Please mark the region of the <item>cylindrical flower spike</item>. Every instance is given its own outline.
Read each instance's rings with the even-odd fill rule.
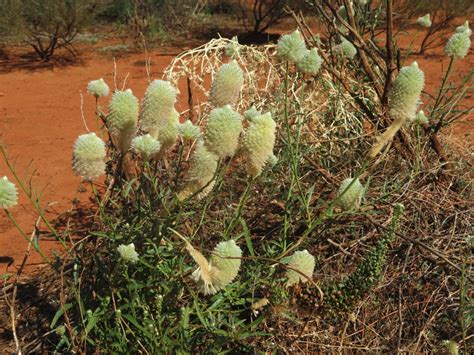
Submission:
[[[233,60],[229,63],[223,64],[216,73],[212,83],[209,98],[209,102],[215,107],[222,107],[226,105],[234,105],[237,101],[244,82],[243,71],[235,60]]]
[[[282,35],[278,41],[277,46],[277,54],[282,60],[291,62],[295,63],[302,59],[307,50],[305,43],[301,34],[297,29],[293,33],[289,34]]]
[[[88,84],[87,89],[88,93],[96,97],[97,98],[101,96],[108,96],[110,91],[108,86],[103,79],[104,78],[99,78],[101,79],[90,81]]]
[[[144,135],[136,137],[132,140],[132,149],[141,154],[143,159],[147,160],[152,158],[156,156],[160,152],[161,146],[160,142],[149,134]]]
[[[320,68],[322,63],[322,59],[321,58],[317,52],[317,50],[313,48],[313,49],[307,51],[300,61],[297,62],[297,66],[300,71],[304,73],[312,74],[313,75],[317,74]]]
[[[234,36],[228,44],[225,49],[225,51],[226,55],[232,58],[238,57],[240,46],[238,42],[238,37],[236,36]]]
[[[345,191],[354,179],[351,178],[347,178],[342,182],[340,187],[338,191],[338,196],[340,196],[339,205],[345,210],[354,210],[359,208],[361,202],[365,191],[364,187],[357,178],[352,185],[351,185],[347,191]]]
[[[159,131],[167,125],[174,109],[177,98],[178,91],[170,82],[161,80],[154,80],[148,87],[142,101],[142,108],[140,114],[140,124],[142,129],[150,134],[154,137],[157,138]]]
[[[225,287],[233,281],[237,275],[240,267],[242,252],[240,248],[236,244],[234,240],[224,242],[220,242],[214,249],[210,262],[186,240],[186,248],[195,261],[198,265],[198,268],[193,272],[192,276],[195,281],[200,287],[200,291],[206,295],[210,294],[214,294]]]
[[[389,95],[389,114],[394,120],[384,133],[379,137],[377,142],[371,149],[369,153],[369,157],[375,157],[386,144],[394,137],[397,132],[407,120],[413,121],[414,120],[421,92],[424,86],[424,73],[419,68],[417,63],[413,62],[410,66],[402,68],[394,82]]]
[[[14,183],[10,182],[8,178],[5,176],[0,179],[0,209],[8,209],[16,205],[18,200],[18,192]]]
[[[248,174],[255,176],[259,175],[267,161],[272,156],[275,140],[275,135],[276,123],[272,118],[270,113],[266,113],[266,114],[255,117],[250,123],[243,137],[242,144],[243,150],[247,160],[246,169]]]
[[[165,151],[171,148],[175,144],[178,137],[179,113],[173,108],[169,119],[167,123],[158,133],[158,139],[161,144],[161,155],[165,153]]]
[[[118,149],[124,154],[130,146],[131,139],[135,133],[138,116],[138,99],[133,95],[132,90],[128,89],[124,91],[115,91],[109,104],[109,113],[107,120],[108,127],[111,133],[116,140]]]
[[[428,28],[431,27],[432,23],[430,17],[430,13],[426,14],[422,17],[419,17],[417,20],[417,24],[421,25],[420,26]]]
[[[201,189],[204,189],[198,194],[197,198],[200,199],[204,197],[212,190],[214,183],[213,181],[215,173],[217,169],[218,162],[218,158],[214,153],[210,152],[202,142],[199,142],[192,156],[189,169],[186,177],[187,183],[183,190],[178,194],[178,198],[182,200],[191,196]]]
[[[448,41],[445,48],[445,52],[448,56],[453,57],[457,59],[463,59],[467,54],[471,45],[470,35],[468,31],[464,31],[462,32],[458,32],[453,34]]]
[[[311,281],[315,266],[315,258],[306,250],[302,251],[297,251],[289,258],[288,266],[292,268],[287,270],[286,275],[288,280],[287,285],[288,287],[298,283],[299,282],[305,283],[310,279]],[[291,269],[296,269],[306,276],[304,276],[297,272]]]
[[[242,129],[242,121],[241,116],[228,105],[224,107],[212,110],[207,120],[204,139],[206,145],[209,150],[216,154],[219,158],[232,157],[235,153],[238,146],[239,136]]]
[[[104,142],[94,133],[90,133],[79,136],[75,142],[73,152],[73,169],[76,175],[80,176],[87,180],[92,180],[105,173],[105,167],[106,147]]]

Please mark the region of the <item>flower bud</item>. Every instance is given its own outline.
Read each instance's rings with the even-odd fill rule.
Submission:
[[[108,86],[103,79],[104,78],[99,78],[101,79],[90,81],[88,84],[87,89],[88,93],[96,97],[97,98],[101,96],[108,96],[110,91]]]
[[[357,209],[360,205],[362,198],[364,194],[364,187],[357,178],[354,183],[351,185],[347,191],[346,190],[353,180],[352,178],[347,178],[342,182],[340,187],[338,191],[338,197],[340,197],[339,204],[343,209],[348,210],[353,210]]]
[[[154,157],[159,153],[161,146],[160,142],[149,134],[144,135],[136,137],[132,140],[132,149],[138,153],[142,155],[143,159],[147,160]]]
[[[296,63],[297,62],[302,59],[302,58],[306,52],[306,46],[302,36],[298,30],[295,30],[293,33],[289,34],[282,35],[279,40],[277,44],[277,54],[282,60]]]

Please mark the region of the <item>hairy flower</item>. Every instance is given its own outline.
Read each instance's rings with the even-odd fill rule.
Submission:
[[[87,180],[91,180],[96,178],[105,173],[105,164],[104,160],[106,156],[106,150],[105,143],[94,133],[87,133],[79,136],[75,142],[73,150],[73,169],[76,175],[80,176]]]
[[[163,153],[174,145],[178,137],[179,113],[173,108],[169,119],[165,126],[158,132],[158,139],[161,144],[161,152]]]
[[[400,118],[413,120],[415,115],[421,92],[424,86],[424,73],[419,68],[417,62],[413,62],[410,66],[403,67],[396,78],[389,94],[389,113],[394,118]]]
[[[463,59],[467,54],[471,45],[470,35],[468,31],[458,32],[453,34],[449,39],[447,43],[445,48],[445,52],[448,56],[453,57],[457,59]]]
[[[136,137],[132,140],[132,149],[141,154],[145,160],[152,158],[158,154],[161,148],[160,142],[149,134]]]
[[[348,210],[352,210],[357,209],[360,205],[362,198],[364,194],[364,186],[360,183],[359,179],[356,179],[353,184],[349,188],[349,186],[353,180],[352,178],[348,178],[342,181],[339,191],[338,189],[339,204],[343,209]]]
[[[249,121],[251,121],[256,117],[261,115],[261,112],[256,109],[255,106],[252,106],[251,108],[244,112],[244,118],[248,120]]]
[[[101,77],[100,79],[91,81],[88,83],[87,88],[88,93],[96,97],[97,98],[101,96],[108,96],[109,94],[109,87]]]
[[[291,286],[300,282],[304,283],[311,279],[314,271],[315,265],[315,258],[306,250],[301,251],[296,251],[290,258],[288,262],[288,267],[293,268],[287,270],[286,275],[288,280],[287,282],[287,286]],[[304,276],[297,272],[292,269],[296,269],[306,276]]]
[[[218,162],[218,158],[215,154],[208,150],[201,140],[198,144],[192,156],[189,169],[186,178],[187,183],[183,190],[178,194],[178,198],[182,200],[189,197],[202,189],[202,191],[197,195],[198,199],[205,197],[212,189],[214,184],[214,176],[217,169]]]
[[[243,150],[247,160],[246,169],[248,174],[255,176],[259,175],[268,159],[272,156],[275,140],[275,135],[276,123],[272,118],[270,113],[266,113],[266,114],[255,117],[250,123],[248,128],[244,134],[242,142]]]
[[[140,114],[140,120],[141,128],[156,138],[158,134],[158,132],[166,126],[172,114],[177,98],[178,91],[170,82],[161,80],[154,80],[148,87],[142,101],[142,108]]]
[[[306,52],[306,46],[302,36],[298,30],[295,30],[293,33],[289,34],[282,35],[279,40],[277,44],[277,54],[282,60],[296,63],[303,57]]]
[[[423,110],[421,110],[416,114],[415,121],[416,123],[421,125],[430,123],[429,122],[429,120],[425,115],[425,114]]]
[[[129,243],[131,244],[125,245],[121,244],[117,249],[119,253],[121,258],[126,262],[135,263],[139,260],[139,255],[136,251],[135,248],[134,243]]]
[[[239,136],[242,129],[242,121],[241,116],[228,105],[224,107],[212,110],[207,120],[205,134],[204,138],[207,148],[221,158],[230,157],[234,155],[238,145]]]
[[[316,49],[312,49],[307,51],[300,61],[297,62],[297,66],[300,71],[304,73],[312,74],[313,75],[317,74],[321,66],[322,62],[322,60],[318,53]]]
[[[228,44],[225,49],[225,51],[226,55],[232,58],[234,58],[238,55],[240,47],[239,43],[238,42],[238,37],[236,36],[234,36]]]
[[[4,209],[8,209],[16,205],[18,200],[18,193],[15,184],[9,181],[9,179],[5,176],[0,179],[0,208]]]
[[[349,41],[347,39],[343,38],[340,44],[336,45],[334,48],[334,52],[344,58],[352,59],[357,54],[357,50],[353,44]]]
[[[472,35],[472,31],[469,26],[469,22],[467,21],[462,25],[457,27],[456,29],[456,33],[465,33],[470,37]]]
[[[241,262],[242,250],[236,245],[235,241],[231,240],[229,241],[221,242],[215,247],[209,262],[207,260],[201,253],[194,248],[188,242],[186,247],[188,251],[198,265],[198,267],[192,274],[193,278],[198,284],[200,287],[200,291],[207,295],[208,294],[214,294],[225,287],[233,281],[238,274]]]
[[[236,61],[232,59],[231,63],[223,64],[216,73],[213,80],[209,96],[209,102],[215,107],[222,107],[226,105],[234,105],[237,101],[242,88],[244,79],[242,70]]]
[[[109,114],[107,118],[107,122],[109,130],[116,140],[117,146],[122,152],[126,152],[130,145],[131,140],[135,132],[138,115],[138,99],[133,95],[132,90],[128,89],[124,91],[115,91],[109,104]]]
[[[186,140],[192,140],[197,139],[201,137],[201,131],[200,127],[195,125],[189,120],[188,120],[183,123],[178,125],[178,132],[181,137]]]
[[[422,17],[419,17],[417,20],[417,24],[421,25],[420,26],[428,28],[431,27],[432,23],[430,17],[430,13],[426,14]]]

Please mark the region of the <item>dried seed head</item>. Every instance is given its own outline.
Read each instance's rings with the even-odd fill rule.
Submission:
[[[105,143],[94,133],[90,133],[88,134],[80,135],[75,142],[73,150],[73,163],[72,163],[75,174],[87,180],[92,180],[105,173],[105,164],[104,160],[106,156],[106,150]]]
[[[289,258],[288,266],[299,271],[307,276],[305,277],[296,271],[289,269],[287,270],[286,275],[288,279],[287,286],[291,286],[300,282],[304,283],[311,279],[314,271],[315,265],[315,258],[306,250],[301,251],[297,251]]]
[[[300,71],[304,73],[312,74],[313,75],[317,74],[320,68],[322,63],[322,59],[321,58],[317,52],[317,50],[313,48],[313,49],[307,51],[300,61],[297,62],[297,66]]]
[[[282,60],[291,62],[295,63],[299,61],[304,55],[307,49],[303,38],[298,30],[295,30],[293,33],[284,35],[281,36],[277,44],[277,54]]]
[[[133,138],[132,143],[132,149],[138,153],[142,155],[143,159],[147,160],[152,158],[160,152],[161,146],[160,142],[149,134],[144,135]]]
[[[124,91],[115,91],[109,104],[109,113],[107,120],[108,127],[111,133],[117,141],[117,146],[122,152],[126,152],[130,145],[131,140],[135,132],[138,115],[138,99],[133,95],[132,90],[128,89]]]
[[[389,95],[389,112],[392,117],[396,119],[410,120],[414,119],[421,92],[424,86],[424,73],[419,68],[417,63],[413,61],[413,64],[407,67],[402,68],[394,82]]]
[[[356,179],[355,182],[351,185],[347,191],[345,191],[350,184],[354,180],[351,178],[347,178],[342,182],[340,187],[338,191],[338,196],[340,196],[339,204],[343,209],[348,210],[354,210],[359,207],[363,197],[364,193],[364,186],[360,183],[359,179]]]
[[[417,24],[421,25],[420,26],[428,28],[431,27],[432,23],[430,17],[430,13],[426,14],[422,17],[419,17],[417,20]]]
[[[242,121],[241,116],[228,105],[224,107],[212,110],[207,120],[204,138],[205,143],[208,149],[217,155],[219,158],[232,157],[235,153],[238,146],[239,136],[242,129]]]
[[[177,98],[178,91],[170,82],[161,80],[154,80],[148,87],[142,101],[142,108],[140,114],[140,124],[142,129],[156,138],[159,131],[167,125],[175,105]]]
[[[276,123],[272,118],[270,113],[266,113],[266,114],[255,117],[250,123],[243,137],[242,143],[243,151],[246,156],[247,161],[246,168],[248,174],[255,176],[260,174],[265,164],[272,155],[275,141],[275,137]]]
[[[4,209],[8,209],[16,205],[18,200],[18,192],[14,183],[10,182],[8,178],[5,176],[0,179],[0,208]]]
[[[108,86],[103,79],[104,78],[99,78],[101,79],[91,81],[88,83],[87,88],[88,93],[96,97],[97,98],[101,96],[108,96],[109,94],[109,88]]]
[[[216,73],[212,83],[209,98],[210,103],[215,107],[222,107],[226,105],[234,105],[238,100],[240,92],[242,89],[244,79],[242,70],[236,61],[232,59],[231,63],[223,64]]]

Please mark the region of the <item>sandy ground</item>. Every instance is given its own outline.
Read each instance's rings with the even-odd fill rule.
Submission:
[[[71,172],[71,158],[72,146],[77,136],[86,132],[81,116],[81,90],[83,94],[83,114],[91,131],[97,127],[94,114],[95,100],[86,93],[85,87],[90,80],[102,77],[113,87],[113,72],[114,64],[112,58],[90,51],[83,53],[81,64],[62,66],[39,67],[18,56],[26,50],[21,50],[9,54],[10,58],[0,63],[0,139],[6,147],[9,157],[22,177],[27,171],[34,176],[34,185],[38,191],[42,192],[41,203],[44,208],[48,204],[49,218],[73,208],[73,200],[87,201],[87,194],[79,193],[80,179]],[[23,257],[27,244],[24,238],[4,214],[0,212],[0,274],[4,272],[15,272]],[[128,73],[127,86],[131,88],[136,96],[141,98],[147,86],[147,76],[144,64],[144,54],[133,54],[116,60],[119,83]],[[428,51],[428,55],[423,57],[412,56],[419,64],[426,74],[427,92],[432,93],[440,81],[441,76],[449,61],[442,53],[442,48]],[[474,118],[472,114],[445,133],[445,140],[451,144],[464,146],[471,150],[474,146]],[[32,231],[37,215],[22,193],[18,205],[10,211],[28,236]],[[161,78],[162,72],[171,60],[178,50],[172,48],[149,52],[152,62],[152,78]],[[451,78],[457,80],[463,77],[473,68],[474,56],[472,48],[469,56],[458,63]],[[41,237],[40,244],[43,250],[50,251],[61,247],[53,240]],[[27,270],[32,270],[43,262],[38,254],[32,252],[28,260]],[[12,177],[4,162],[0,160],[0,176],[7,175],[12,181]],[[472,106],[474,101],[472,97],[466,102],[466,106]],[[178,109],[185,109],[185,102],[181,102]],[[103,100],[101,106],[107,106],[107,100]]]

